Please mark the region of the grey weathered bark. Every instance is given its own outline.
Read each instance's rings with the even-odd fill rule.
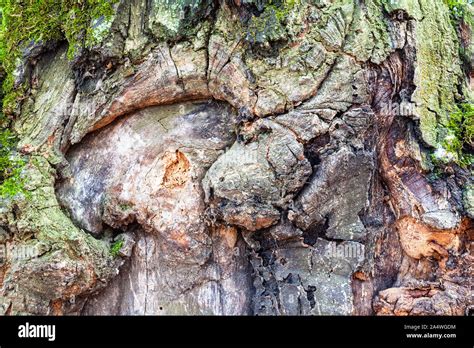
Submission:
[[[68,61],[62,45],[26,61],[33,86],[15,122],[22,151],[32,157],[25,171],[31,196],[5,200],[0,212],[0,223],[8,233],[3,241],[10,248],[32,245],[39,251],[28,260],[11,258],[0,268],[2,314],[69,314],[435,314],[462,315],[473,306],[470,293],[473,202],[471,172],[451,164],[452,175],[432,178],[428,153],[442,141],[441,125],[460,97],[471,98],[458,53],[459,40],[449,20],[449,10],[442,0],[382,0],[296,1],[281,8],[257,1],[163,1],[121,0],[102,43]],[[113,240],[123,240],[118,256],[110,255],[109,248]]]

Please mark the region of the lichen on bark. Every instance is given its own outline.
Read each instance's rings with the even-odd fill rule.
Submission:
[[[457,91],[457,86],[461,84],[463,77],[459,53],[459,42],[455,30],[451,24],[449,8],[442,1],[394,1],[385,5],[388,11],[402,10],[417,21],[414,34],[417,53],[417,62],[414,79],[415,88],[413,100],[416,104],[416,115],[419,119],[423,140],[429,145],[435,147],[443,140],[443,135],[439,133],[441,127],[447,123],[449,114],[456,110],[456,103],[460,96]]]

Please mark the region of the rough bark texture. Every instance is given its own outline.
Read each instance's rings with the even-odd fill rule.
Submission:
[[[31,158],[24,171],[30,196],[3,200],[0,209],[0,224],[6,232],[0,242],[11,248],[34,246],[39,253],[28,259],[10,257],[0,269],[0,312],[6,314],[169,314],[464,315],[472,306],[472,243],[474,199],[471,172],[452,164],[450,175],[434,178],[427,164],[430,151],[441,141],[440,127],[462,93],[471,98],[458,53],[459,42],[446,5],[440,0],[378,0],[296,1],[283,9],[284,17],[264,1],[164,1],[121,0],[106,35],[98,45],[68,61],[62,44],[31,59],[25,57],[31,87],[13,124],[21,139],[19,147]],[[113,240],[122,241],[117,254],[109,252]]]

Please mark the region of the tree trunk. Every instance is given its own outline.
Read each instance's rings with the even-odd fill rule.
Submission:
[[[96,44],[67,59],[65,42],[43,45],[25,55],[18,69],[29,86],[12,125],[20,140],[19,149],[29,160],[23,171],[26,193],[1,200],[0,219],[7,256],[0,270],[0,311],[5,314],[75,314],[376,315],[464,315],[473,305],[470,294],[474,200],[471,170],[454,163],[445,148],[449,118],[460,102],[473,99],[458,47],[467,45],[451,23],[449,8],[442,0],[234,1],[171,1],[120,0],[104,34]],[[29,257],[14,257],[17,250],[24,250]],[[465,143],[464,151],[472,151],[472,143]]]

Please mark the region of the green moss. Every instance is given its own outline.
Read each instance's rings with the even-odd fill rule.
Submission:
[[[247,40],[252,43],[262,43],[270,41],[276,41],[284,37],[285,31],[279,20],[277,18],[275,9],[272,7],[268,7],[260,16],[256,17],[257,16],[252,17],[249,24],[248,31]]]
[[[92,22],[98,18],[110,18],[113,13],[113,4],[119,0],[33,0],[29,1],[9,0],[0,0],[1,25],[0,30],[0,62],[7,75],[3,83],[3,89],[5,96],[3,100],[3,113],[8,114],[12,113],[23,92],[22,88],[15,88],[13,74],[26,48],[35,43],[66,39],[69,44],[68,55],[71,59],[78,48],[89,47],[97,43],[97,31]]]
[[[252,16],[248,24],[247,39],[249,42],[256,43],[262,43],[272,41],[276,41],[284,38],[286,33],[285,27],[287,19],[290,13],[300,2],[300,0],[284,0],[280,1],[276,0],[269,0],[265,6],[263,12],[258,16]]]
[[[111,255],[115,257],[118,256],[119,253],[123,245],[123,240],[117,240],[119,241],[115,241],[111,246],[110,251]]]
[[[474,19],[472,12],[472,10],[468,7],[473,4],[472,0],[443,0],[448,7],[450,11],[451,20],[454,25],[458,25],[461,21],[465,21],[467,23],[472,26]]]
[[[463,137],[464,141],[469,144],[474,144],[474,105],[472,104],[464,104],[463,125],[464,134]]]
[[[416,65],[414,83],[417,87],[412,97],[413,101],[416,105],[415,113],[420,117],[420,128],[424,142],[430,146],[436,148],[442,139],[442,128],[446,123],[449,115],[457,110],[456,102],[459,98],[458,91],[459,82],[462,78],[461,61],[459,54],[459,42],[455,28],[450,24],[450,9],[443,1],[421,0],[417,1],[405,0],[392,1],[387,11],[402,10],[407,12],[408,16],[416,20],[415,31]]]
[[[467,150],[473,146],[474,134],[474,104],[470,103],[464,103],[451,109],[447,109],[449,116],[446,120],[441,120],[439,123],[432,126],[433,129],[438,128],[438,133],[440,140],[439,144],[432,157],[435,164],[456,163],[463,167],[468,167],[474,165],[474,155]],[[461,24],[467,24],[471,29],[474,22],[474,17],[472,7],[472,0],[443,0],[449,10],[449,16],[452,25],[459,36],[458,41],[454,40],[452,41],[458,45],[459,57],[465,62],[470,60],[469,47],[464,47],[461,42],[460,31]],[[464,95],[465,99],[469,99],[469,95]],[[447,101],[444,105],[450,105]],[[440,98],[441,102],[444,99]]]
[[[11,197],[19,193],[24,193],[23,184],[24,186],[24,180],[21,175],[22,170],[26,162],[18,155],[14,153],[16,145],[16,139],[9,129],[0,130],[0,198]]]
[[[474,139],[474,104],[466,103],[460,105],[458,110],[452,113],[443,129],[444,137],[441,143],[433,154],[432,158],[435,163],[445,163],[454,162],[463,167],[468,167],[474,164],[474,156],[466,151],[467,147],[471,146]]]
[[[474,0],[444,0],[449,9],[451,22],[453,26],[456,30],[461,43],[459,46],[459,54],[463,62],[463,68],[466,75],[469,75],[472,68],[472,63],[471,58],[474,54],[474,49],[472,43],[466,42],[466,33],[462,33],[467,29],[469,31],[468,36],[472,36],[472,31],[474,27]]]
[[[300,0],[284,0],[280,6],[270,5],[274,7],[276,12],[276,16],[279,21],[284,21],[289,14],[292,9],[300,3]]]
[[[27,88],[26,89],[25,83],[15,88],[14,87],[14,77],[12,73],[9,73],[6,77],[1,87],[3,92],[2,107],[2,114],[7,115],[13,114],[17,106],[17,102],[21,100],[24,95]]]

